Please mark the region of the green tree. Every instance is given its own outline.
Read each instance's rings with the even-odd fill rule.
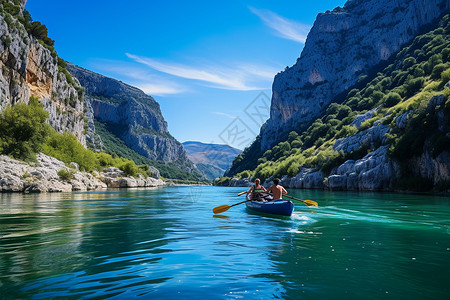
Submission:
[[[402,100],[401,96],[398,93],[392,92],[388,94],[383,98],[384,106],[387,107],[391,107],[395,105],[401,101]]]
[[[89,172],[99,165],[98,161],[96,158],[95,153],[90,150],[84,148],[83,146],[72,133],[66,132],[62,134],[57,133],[53,132],[46,143],[43,147],[43,153],[56,158],[66,163],[74,162],[78,164],[81,170],[87,171]]]
[[[136,177],[139,172],[139,170],[135,163],[132,161],[129,160],[119,167],[127,176],[131,176]]]
[[[29,105],[22,103],[18,104],[12,107],[8,105],[0,114],[0,153],[10,155],[18,159],[22,159],[26,160],[35,158],[35,153],[41,150],[43,143],[51,131],[51,127],[45,122],[48,117],[48,113],[43,109],[43,105],[39,103],[37,97],[31,97]]]

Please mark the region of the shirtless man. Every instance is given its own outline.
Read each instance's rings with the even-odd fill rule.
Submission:
[[[282,199],[282,194],[287,194],[287,192],[282,186],[278,185],[280,180],[277,178],[276,177],[273,181],[274,184],[267,189],[267,192],[272,192],[273,194],[273,200]]]

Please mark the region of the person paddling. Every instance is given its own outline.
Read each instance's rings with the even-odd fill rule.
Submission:
[[[274,184],[267,189],[267,192],[272,192],[273,196],[273,199],[276,200],[282,199],[282,195],[285,194],[287,194],[287,192],[283,187],[279,185],[280,180],[277,178],[276,177],[273,181]]]
[[[260,183],[260,179],[256,178],[258,179],[255,179],[255,184],[246,192],[248,196],[248,194],[253,193],[252,195],[252,199],[256,199],[260,200],[261,196],[262,195],[257,193],[261,193],[266,192],[266,190]]]

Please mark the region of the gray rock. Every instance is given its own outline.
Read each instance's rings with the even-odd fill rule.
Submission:
[[[392,183],[399,175],[399,166],[388,157],[387,152],[388,154],[389,145],[380,147],[376,150],[368,154],[361,159],[355,161],[351,160],[347,161],[330,174],[328,178],[328,187],[333,190],[358,190],[365,191],[388,190],[392,189]]]
[[[39,153],[37,156],[37,163],[25,163],[0,154],[0,192],[69,192],[73,190],[82,191],[106,188],[106,184],[102,182],[91,174],[74,170],[66,167],[64,163],[52,157]],[[74,172],[74,178],[68,182],[61,180],[57,174],[60,169],[70,170]]]
[[[434,158],[429,151],[426,151],[421,155],[410,160],[409,168],[413,174],[426,178],[430,179],[435,184],[441,182],[450,181],[450,151],[444,151]],[[427,146],[426,149],[430,149]]]
[[[395,123],[396,123],[396,127],[400,129],[404,129],[406,126],[407,119],[408,115],[413,111],[407,111],[396,118]]]
[[[430,99],[428,103],[427,108],[429,111],[433,111],[436,107],[444,103],[445,99],[446,100],[443,94],[439,94],[439,95],[434,96]]]
[[[346,189],[347,187],[347,175],[332,175],[328,177],[328,187],[333,190],[339,190]]]
[[[232,178],[230,181],[229,186],[234,187],[249,187],[253,185],[253,184],[250,179],[251,178],[240,179],[236,178]]]
[[[26,185],[26,182],[18,177],[10,174],[6,174],[0,170],[0,192],[20,192],[24,190],[24,186]]]
[[[72,192],[72,186],[71,184],[56,180],[53,179],[49,180],[45,179],[41,179],[39,180],[34,182],[26,188],[25,188],[24,192],[27,193],[36,193],[57,192]]]
[[[286,175],[282,176],[280,184],[286,188],[294,188],[315,189],[320,189],[325,187],[323,183],[324,179],[324,174],[320,170],[312,168],[308,168],[302,167],[300,171],[296,176],[292,177]],[[266,188],[273,184],[273,177],[269,177],[271,178],[266,179],[262,186],[266,187]]]
[[[146,187],[152,187],[163,186],[167,184],[162,180],[151,177],[145,178],[141,173],[138,178],[130,177],[126,177],[124,173],[118,169],[113,167],[111,167],[104,170],[104,172],[100,174],[101,180],[105,183],[107,187],[112,188],[123,188]]]
[[[385,134],[390,131],[390,127],[387,125],[378,125],[374,126],[350,136],[336,140],[333,148],[336,152],[341,150],[347,153],[351,152],[359,148],[365,144],[370,144],[372,148],[377,145],[386,143],[386,139]]]
[[[351,125],[356,127],[359,129],[361,125],[363,122],[372,118],[379,107],[375,108],[366,112],[366,113],[356,116],[354,120],[351,124]]]
[[[103,177],[117,178],[124,177],[125,175],[125,173],[119,169],[115,167],[107,167],[109,168],[105,168],[102,173],[103,173]]]
[[[105,183],[95,177],[91,174],[87,173],[76,172],[73,179],[68,182],[72,185],[72,189],[75,191],[80,191],[97,190],[106,188],[107,186]]]
[[[305,174],[303,181],[303,188],[308,189],[320,189],[324,188],[324,184],[323,183],[324,179],[324,175],[323,172],[319,171],[313,171],[315,172],[310,172]]]

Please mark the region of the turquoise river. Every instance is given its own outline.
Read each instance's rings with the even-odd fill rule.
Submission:
[[[0,194],[0,299],[209,299],[448,299],[450,292],[450,197],[377,193],[331,192],[308,190],[290,190],[291,196],[318,201],[320,207],[312,209],[298,202],[292,217],[272,217],[247,211],[244,204],[236,206],[219,215],[213,215],[212,208],[225,204],[233,204],[245,199],[236,195],[244,189],[204,186],[177,186],[151,189],[125,189],[96,192],[60,194]]]

